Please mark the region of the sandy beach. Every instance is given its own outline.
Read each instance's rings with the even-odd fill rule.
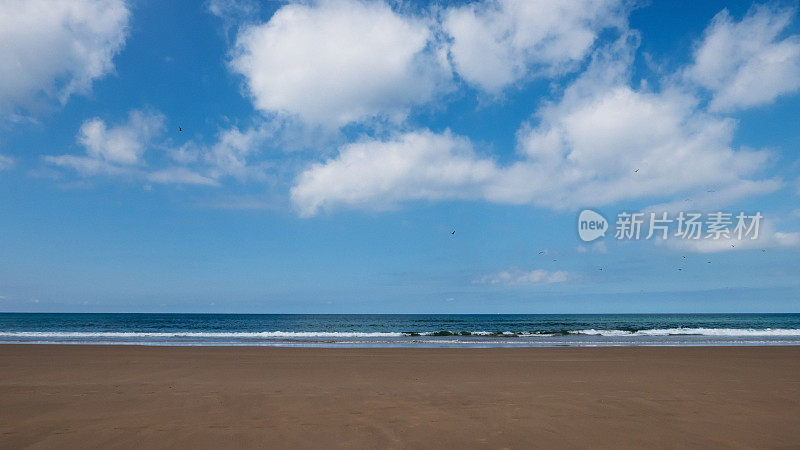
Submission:
[[[0,350],[0,448],[37,447],[106,448],[110,446],[155,448],[178,447],[422,448],[633,447],[783,447],[800,445],[800,347],[433,349],[342,349],[1,345]]]

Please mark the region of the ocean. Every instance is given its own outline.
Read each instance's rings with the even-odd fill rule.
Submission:
[[[195,346],[378,347],[456,347],[667,346],[800,345],[800,314],[578,314],[556,315],[448,315],[436,314],[400,315],[236,314],[72,314],[0,313],[0,343],[41,344],[101,344]]]

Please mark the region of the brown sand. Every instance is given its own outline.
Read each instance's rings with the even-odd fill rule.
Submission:
[[[161,448],[165,447],[444,448],[617,447],[800,447],[800,347],[708,348],[550,348],[528,349],[329,349],[0,345],[0,447]]]

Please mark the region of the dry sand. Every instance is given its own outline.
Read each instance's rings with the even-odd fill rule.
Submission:
[[[0,447],[151,448],[176,447],[366,448],[695,447],[800,447],[800,347],[702,348],[537,348],[515,349],[339,349],[0,345]]]

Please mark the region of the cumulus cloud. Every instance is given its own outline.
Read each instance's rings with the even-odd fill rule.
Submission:
[[[330,209],[341,206],[384,209],[405,200],[468,198],[480,195],[482,185],[497,177],[497,168],[492,161],[482,159],[477,156],[468,140],[448,132],[437,134],[427,130],[398,134],[387,140],[367,139],[344,146],[336,157],[313,165],[298,176],[295,186],[291,190],[291,200],[302,216],[311,216],[324,209]]]
[[[681,193],[703,192],[706,186],[713,185],[721,189],[737,187],[739,196],[747,195],[748,179],[766,165],[769,153],[732,148],[735,121],[705,113],[692,95],[670,86],[659,92],[632,88],[629,82],[634,46],[624,39],[608,50],[598,53],[589,68],[565,92],[561,100],[544,106],[535,115],[536,123],[522,129],[519,134],[519,149],[526,159],[509,169],[509,175],[489,193],[490,198],[507,201],[525,200],[550,208],[569,208],[584,205],[604,205],[622,200],[666,197]]]
[[[688,196],[703,193],[710,184],[725,192],[726,201],[776,189],[781,184],[776,180],[754,179],[769,160],[769,152],[732,148],[735,121],[704,113],[695,97],[674,87],[657,92],[631,88],[629,71],[636,43],[635,36],[626,36],[610,48],[597,52],[589,68],[568,87],[560,100],[544,105],[518,134],[518,160],[504,166],[475,153],[466,138],[423,131],[407,133],[388,140],[367,140],[343,147],[335,158],[313,165],[298,177],[292,191],[292,201],[305,217],[333,207],[379,208],[395,205],[403,200],[480,199],[509,204],[532,204],[554,209],[569,209],[588,205],[601,206],[624,200],[672,198],[679,193]]]
[[[85,155],[70,155],[46,156],[44,161],[57,166],[73,169],[83,176],[106,175],[135,175],[144,163],[142,156],[153,138],[163,133],[165,118],[162,114],[152,111],[131,110],[126,121],[117,125],[109,126],[99,118],[94,118],[84,121],[76,137],[76,141],[85,149]]]
[[[178,165],[202,167],[210,178],[217,180],[227,177],[233,178],[239,181],[262,181],[266,179],[265,170],[273,165],[263,160],[263,152],[265,148],[272,148],[275,143],[283,143],[285,138],[283,130],[272,122],[262,121],[256,121],[255,125],[245,128],[234,126],[220,130],[212,143],[206,144],[191,140],[177,147],[173,146],[166,149],[168,157]]]
[[[222,179],[229,177],[242,181],[256,180],[263,181],[267,178],[266,171],[272,164],[264,161],[253,161],[252,157],[258,154],[266,140],[274,135],[275,128],[261,122],[254,126],[244,130],[234,127],[221,130],[213,143],[207,145],[190,140],[178,146],[171,145],[171,141],[164,136],[166,117],[157,111],[132,110],[126,121],[115,125],[109,125],[99,117],[86,120],[80,128],[75,141],[85,149],[84,155],[45,156],[45,161],[56,166],[73,169],[83,176],[119,176],[161,184],[187,184],[211,186],[219,186]],[[146,156],[148,150],[157,150],[160,155]],[[155,166],[148,164],[148,158]]]
[[[393,120],[403,119],[412,106],[427,103],[446,85],[451,76],[436,46],[431,26],[426,20],[399,14],[382,1],[364,2],[357,0],[321,0],[311,3],[291,3],[282,7],[264,24],[243,27],[237,38],[231,68],[245,77],[246,86],[257,108],[262,111],[297,117],[306,122],[336,127],[377,117]]]
[[[464,80],[489,92],[497,93],[503,88],[520,80],[538,75],[555,75],[573,69],[588,56],[601,31],[610,27],[622,29],[626,27],[627,15],[627,2],[619,0],[536,0],[486,0],[448,9],[443,14],[443,29],[452,38],[449,52],[457,72]]]
[[[521,286],[522,285],[544,285],[564,282],[571,278],[571,273],[564,271],[549,271],[540,269],[530,270],[524,270],[514,268],[483,276],[476,281],[481,284]]]
[[[129,113],[127,122],[118,126],[108,127],[104,121],[99,118],[95,118],[85,121],[80,129],[77,140],[85,149],[88,156],[111,163],[123,165],[140,164],[142,154],[152,138],[164,131],[165,117],[159,113],[134,110]]]
[[[781,35],[789,25],[795,13],[795,9],[784,9],[768,5],[753,6],[741,21],[735,21],[726,9],[716,15],[705,32],[704,38],[697,47],[694,55],[695,63],[684,72],[687,79],[711,91],[713,96],[709,107],[715,111],[731,111],[770,103],[780,96],[800,90],[800,36],[793,35],[780,40]]]
[[[83,176],[105,175],[112,176],[125,176],[162,184],[181,184],[218,185],[215,180],[192,171],[184,167],[174,167],[148,172],[144,155],[145,151],[152,146],[154,139],[160,137],[165,129],[165,118],[160,112],[152,111],[131,110],[125,122],[110,127],[101,118],[92,118],[83,123],[76,137],[76,141],[85,149],[85,155],[70,155],[46,156],[45,161],[57,166],[73,169]]]
[[[113,58],[121,49],[124,44],[130,13],[124,0],[4,0],[0,5],[0,61],[0,113],[12,113],[18,108],[27,108],[39,101],[52,98],[64,104],[72,94],[89,92],[93,81],[113,70]]]

